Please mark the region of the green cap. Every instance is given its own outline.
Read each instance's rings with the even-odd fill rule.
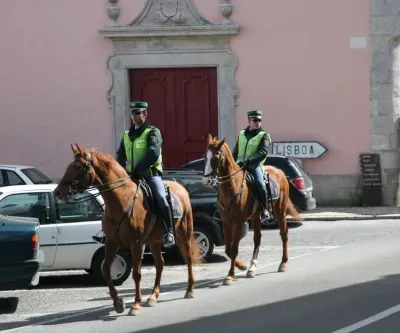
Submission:
[[[133,111],[137,112],[140,111],[144,111],[148,108],[148,104],[147,102],[139,101],[134,101],[130,102],[130,109],[131,113]]]
[[[262,112],[263,114],[262,110],[251,110],[247,112],[248,117],[262,117]]]

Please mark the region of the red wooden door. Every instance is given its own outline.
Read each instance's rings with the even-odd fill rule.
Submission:
[[[163,163],[165,168],[174,168],[179,167],[185,163],[203,156],[205,147],[205,139],[208,133],[217,136],[218,130],[217,68],[178,68],[174,69],[138,69],[130,70],[130,100],[143,100],[149,102],[148,117],[149,122],[160,129],[163,137]]]

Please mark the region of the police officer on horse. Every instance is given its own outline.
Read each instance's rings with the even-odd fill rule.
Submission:
[[[167,229],[163,239],[164,247],[169,248],[175,246],[175,240],[173,230],[173,220],[171,210],[166,197],[165,188],[161,176],[163,175],[162,156],[162,138],[159,129],[151,125],[147,120],[147,116],[148,102],[134,101],[130,103],[130,112],[132,123],[130,129],[124,132],[119,148],[116,154],[116,159],[120,165],[124,167],[134,181],[143,177],[149,185],[157,205],[157,210],[160,210]]]
[[[232,153],[235,160],[239,166],[249,171],[253,176],[256,184],[258,197],[263,207],[261,214],[261,222],[264,224],[268,224],[272,223],[270,214],[267,209],[268,195],[266,185],[264,179],[264,163],[267,157],[269,147],[271,143],[271,135],[261,127],[262,117],[262,110],[252,110],[247,112],[248,118],[248,127],[240,131],[238,139]]]

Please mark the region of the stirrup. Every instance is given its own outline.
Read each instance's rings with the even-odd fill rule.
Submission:
[[[175,244],[175,239],[173,234],[169,231],[163,237],[163,245],[165,248],[169,248],[174,247],[176,243]]]

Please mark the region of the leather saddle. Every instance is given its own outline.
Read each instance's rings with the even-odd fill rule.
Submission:
[[[163,213],[160,208],[156,205],[156,200],[155,202],[154,196],[150,187],[148,183],[143,179],[141,179],[138,184],[139,188],[142,192],[144,197],[144,205],[147,210],[156,215],[163,215]],[[171,195],[169,186],[164,183],[164,187],[167,200],[171,210]]]
[[[257,192],[258,194],[258,192],[256,184],[254,177],[251,173],[246,171],[245,174],[245,179],[250,185],[251,183],[251,188],[252,192],[255,197],[258,197]],[[265,171],[263,176],[265,184],[266,184],[267,192],[267,201],[269,201],[272,199],[271,190],[270,186],[269,175],[267,171]]]

